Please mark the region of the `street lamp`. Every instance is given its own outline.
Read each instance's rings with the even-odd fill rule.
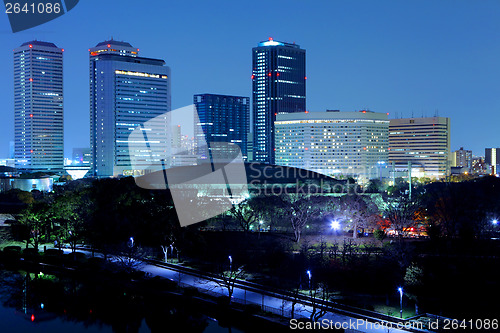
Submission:
[[[261,220],[259,222],[259,236],[258,236],[260,240],[260,235],[262,226],[264,222]]]
[[[331,222],[331,228],[336,231],[338,231],[340,228],[340,222],[336,220],[335,220]]]
[[[402,304],[403,294],[403,289],[404,288],[400,287],[399,286],[398,291],[400,295],[400,317],[403,318],[403,308]]]
[[[312,275],[310,270],[307,270],[306,273],[308,274],[309,282],[309,287],[310,293],[312,293],[311,288],[311,279]]]
[[[229,260],[229,266],[231,272],[232,270],[232,256],[228,256]]]
[[[130,237],[131,247],[135,246],[134,245],[134,238],[132,237]]]
[[[384,161],[378,161],[377,163],[379,166],[379,176],[381,182],[382,180],[382,165],[385,165],[386,162]]]
[[[496,226],[497,224],[498,226],[498,221],[499,220],[496,219],[492,220],[492,224]]]

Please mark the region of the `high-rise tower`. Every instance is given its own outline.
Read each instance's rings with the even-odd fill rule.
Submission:
[[[139,49],[133,47],[129,43],[110,40],[99,43],[93,48],[89,49],[90,65],[90,104],[91,136],[91,174],[96,177],[107,177],[121,175],[138,175],[136,170],[132,170],[129,148],[129,135],[137,126],[142,126],[149,120],[166,114],[170,109],[171,104],[170,89],[170,68],[165,65],[165,60],[139,57]],[[155,126],[161,126],[165,128],[143,128],[144,133],[148,135],[148,141],[154,142],[142,160],[145,168],[151,163],[151,159],[159,156],[165,152],[156,151],[170,146],[170,138],[165,137],[166,129],[171,127],[166,118],[165,123],[157,122]]]
[[[200,126],[195,126],[195,134],[197,153],[202,159],[209,159],[209,156],[203,156],[206,154],[205,141],[209,144],[213,142],[224,142],[236,144],[240,147],[243,159],[247,161],[247,138],[249,130],[249,106],[250,102],[248,97],[208,94],[207,94],[194,95],[194,103],[196,107],[199,119]],[[223,148],[210,147],[210,149],[219,149],[218,155],[229,158],[233,155],[231,149],[224,145]],[[219,151],[222,150],[227,149],[226,151]]]
[[[55,44],[36,40],[24,43],[14,50],[14,100],[15,122],[15,161],[17,168],[31,172],[42,171],[63,171],[64,162],[63,137],[63,49],[58,48]]]
[[[281,42],[270,39],[259,43],[257,47],[252,49],[252,72],[253,110],[252,114],[253,128],[253,161],[275,164],[275,142],[274,124],[277,114],[285,113],[304,112],[306,108],[306,90],[305,51],[295,44]]]

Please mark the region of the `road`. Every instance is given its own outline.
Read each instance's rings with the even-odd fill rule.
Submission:
[[[351,316],[344,314],[347,311],[341,311],[344,313],[333,312],[328,312],[319,320],[324,328],[342,327],[347,332],[386,333],[397,333],[412,332],[410,330],[402,328],[398,328],[396,323],[392,322],[392,328],[388,323],[376,318],[371,318],[370,320],[360,319],[363,318],[355,313]],[[169,279],[175,282],[205,290],[222,295],[228,295],[228,291],[213,280],[187,273],[176,269],[175,265],[166,266],[153,264],[146,264],[139,269],[154,276],[158,276]],[[259,291],[254,287],[245,287],[246,288],[238,287],[234,287],[233,299],[241,303],[251,303],[263,306],[267,310],[274,309],[274,313],[280,313],[282,310],[289,313],[292,306],[291,302],[285,300],[285,296],[277,294],[270,295],[270,292],[263,290]],[[309,304],[295,304],[295,318],[305,317],[309,318],[313,307]],[[82,249],[77,250],[90,255],[89,251]],[[64,249],[65,254],[72,251],[69,249]],[[291,328],[295,324],[291,323]],[[421,330],[423,333],[428,331]]]

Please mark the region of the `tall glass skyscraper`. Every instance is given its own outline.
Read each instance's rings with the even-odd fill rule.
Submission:
[[[211,142],[224,142],[233,143],[239,146],[244,160],[247,160],[247,138],[249,130],[250,102],[248,97],[209,94],[194,95],[194,103],[196,107],[200,124],[195,124],[196,155],[206,159],[210,158],[206,154],[205,141],[210,145]],[[223,156],[231,159],[233,151],[218,152],[217,156]],[[210,147],[210,149],[227,149],[227,145],[220,148]]]
[[[15,162],[17,168],[31,172],[42,171],[63,171],[64,164],[63,149],[63,49],[58,48],[55,44],[36,40],[24,43],[18,48],[14,49],[14,100],[15,122]]]
[[[89,49],[90,65],[90,109],[91,131],[91,174],[96,177],[107,177],[121,175],[137,175],[136,170],[132,170],[129,151],[129,135],[137,127],[154,118],[165,115],[165,122],[161,126],[170,127],[166,114],[171,109],[170,82],[170,68],[165,65],[165,60],[139,57],[139,50],[128,43],[112,40],[99,43],[93,48]],[[165,137],[165,128],[143,128],[144,133],[148,133],[148,141],[155,142],[151,149],[159,149],[170,145],[170,138]],[[145,152],[144,163],[145,167],[149,165],[151,156],[159,156],[160,152],[149,152]]]
[[[277,114],[284,113],[304,112],[306,108],[306,89],[305,50],[294,44],[275,41],[271,37],[269,40],[261,42],[252,51],[252,62],[253,120],[253,161],[275,164],[275,141],[274,124]]]

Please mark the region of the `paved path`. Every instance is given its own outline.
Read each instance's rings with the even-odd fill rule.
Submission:
[[[322,328],[343,327],[346,332],[389,333],[398,333],[409,332],[409,330],[398,328],[395,323],[388,327],[389,324],[382,324],[382,320],[375,319],[368,321],[354,317],[333,312],[328,312],[318,321],[326,327]],[[205,278],[201,278],[194,275],[178,271],[169,267],[146,264],[139,269],[154,276],[158,276],[169,279],[175,282],[184,284],[224,295],[228,295],[228,291],[215,282]],[[270,296],[268,292],[252,291],[238,287],[234,287],[233,298],[244,300],[248,303],[263,305],[267,307],[274,308],[275,312],[283,310],[287,312],[291,311],[292,303],[278,296]],[[295,317],[304,317],[309,318],[313,309],[311,305],[295,304]],[[90,256],[90,251],[78,249],[78,252],[83,252]],[[71,249],[64,249],[64,253],[70,253]]]

